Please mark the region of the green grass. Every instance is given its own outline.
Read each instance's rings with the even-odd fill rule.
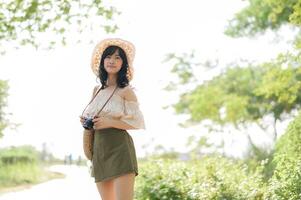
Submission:
[[[11,165],[0,165],[0,192],[5,192],[10,190],[14,190],[15,188],[19,188],[21,189],[28,186],[46,181],[51,179],[58,178],[62,178],[65,176],[62,174],[54,172],[46,171],[44,167],[34,162],[35,163],[18,163]]]

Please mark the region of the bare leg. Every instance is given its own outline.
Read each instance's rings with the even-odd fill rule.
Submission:
[[[115,190],[116,200],[133,200],[134,194],[134,190],[135,174],[133,173],[129,173],[116,178],[115,180],[114,178],[114,186]]]
[[[113,181],[113,180],[110,180],[106,181],[98,182],[96,183],[97,187],[97,188],[102,200],[115,200],[114,186]]]

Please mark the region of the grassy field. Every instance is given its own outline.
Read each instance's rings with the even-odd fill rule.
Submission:
[[[58,178],[64,178],[64,175],[60,173],[49,171],[47,170],[47,166],[42,165],[35,163],[16,163],[18,164],[8,165],[1,165],[0,168],[0,193],[11,191],[13,191],[23,189],[31,186],[32,185],[43,182],[53,179]]]
[[[52,172],[47,170],[48,166],[52,163],[48,162],[44,162],[42,158],[41,153],[34,148],[30,146],[21,146],[19,147],[11,147],[0,149],[0,192],[8,191],[9,190],[27,187],[31,185],[39,183],[55,178],[61,178],[65,175]]]

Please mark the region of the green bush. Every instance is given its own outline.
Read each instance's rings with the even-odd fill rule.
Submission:
[[[266,200],[299,200],[301,199],[301,162],[300,160],[297,160],[293,161],[288,161],[290,162],[285,161],[279,162],[275,171],[274,175],[270,181],[268,189],[266,194],[265,197]]]
[[[12,147],[0,149],[0,188],[5,187],[14,186],[22,184],[33,183],[37,182],[43,173],[41,166],[39,165],[38,158],[39,153],[33,147],[29,146],[22,146],[18,147]]]
[[[212,157],[205,157],[200,160],[185,162],[173,160],[151,160],[140,164],[140,176],[137,180],[136,189],[136,198],[146,200],[162,200],[166,199],[179,200],[223,200],[259,200],[263,198],[264,192],[266,187],[263,181],[262,171],[262,167],[259,167],[257,171],[250,171],[248,166],[239,161],[234,160],[223,157],[214,156]]]
[[[270,179],[269,184],[268,190],[266,194],[265,199],[270,200],[288,200],[286,199],[295,200],[301,200],[301,112],[289,125],[287,130],[285,134],[281,136],[276,145],[276,149],[274,158],[274,162],[276,166],[273,177]]]
[[[38,160],[38,156],[39,154],[37,150],[30,146],[22,146],[20,147],[12,147],[1,149],[0,150],[0,165],[11,165],[19,163],[36,163]]]
[[[184,163],[167,160],[156,160],[158,161],[152,160],[154,161],[147,161],[140,165],[140,172],[141,176],[138,180],[137,198],[140,199],[172,199],[177,200],[188,199],[190,198],[185,198],[185,193],[187,189],[185,184],[183,183],[184,179],[189,177],[188,168],[187,170]]]
[[[16,163],[18,164],[8,165],[0,165],[0,188],[5,187],[14,186],[22,184],[35,183],[39,181],[41,176],[45,172],[43,172],[41,167],[34,163]]]

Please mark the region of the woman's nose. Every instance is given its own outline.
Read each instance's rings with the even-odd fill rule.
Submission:
[[[110,63],[114,63],[115,59],[113,58],[112,57],[109,61]]]

